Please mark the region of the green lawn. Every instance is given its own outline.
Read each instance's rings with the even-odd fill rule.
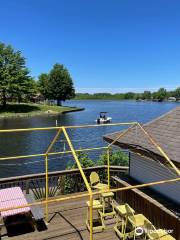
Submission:
[[[53,106],[38,104],[7,104],[6,108],[2,109],[4,108],[0,107],[0,118],[13,117],[25,117],[39,115],[52,115],[64,113],[66,112],[77,111],[83,110],[84,109],[74,107],[62,106]]]

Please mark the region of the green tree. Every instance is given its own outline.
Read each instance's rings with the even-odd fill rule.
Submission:
[[[45,73],[43,73],[38,77],[38,81],[37,84],[39,92],[40,92],[45,99],[49,98],[48,97],[48,85],[49,75]]]
[[[20,76],[17,80],[16,83],[13,84],[11,89],[10,90],[11,94],[14,96],[13,98],[17,99],[18,103],[22,102],[22,100],[27,99],[29,99],[33,97],[36,93],[37,92],[36,85],[35,81],[30,77],[24,78],[22,75],[22,79]]]
[[[29,75],[29,72],[25,65],[25,58],[22,56],[20,51],[15,51],[10,45],[6,45],[2,43],[0,43],[0,92],[2,100],[2,104],[4,108],[5,107],[7,102],[7,97],[10,95],[14,94],[18,95],[18,98],[22,97],[22,94],[24,94],[28,92],[29,88],[29,86],[32,82],[32,80]]]
[[[180,87],[176,89],[175,89],[174,93],[174,97],[177,97],[175,98],[180,99]]]
[[[64,101],[71,98],[75,97],[75,92],[72,79],[67,69],[61,64],[55,64],[50,72],[49,76],[48,85],[48,94],[49,98],[58,100],[57,101],[57,105],[61,105],[61,101]]]
[[[149,91],[144,91],[142,95],[142,98],[145,99],[150,100],[151,98],[151,92]]]
[[[33,98],[36,97],[36,96],[38,92],[38,88],[37,81],[35,81],[32,77],[31,80],[30,80],[28,85],[26,85],[27,89],[26,87],[26,91],[24,91],[25,95],[25,100],[28,101],[32,101]]]
[[[124,94],[124,99],[134,99],[135,95],[136,94],[132,92],[128,92]]]
[[[165,88],[161,88],[156,92],[156,96],[158,100],[163,101],[166,97],[167,99],[167,92]]]

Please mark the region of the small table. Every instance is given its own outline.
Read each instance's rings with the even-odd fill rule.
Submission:
[[[1,189],[0,192],[0,209],[5,209],[26,205],[28,204],[26,199],[20,187],[13,187],[11,188]],[[25,208],[11,209],[13,210],[1,211],[0,213],[3,218],[6,217],[18,214],[26,213],[31,211],[30,207],[23,207]]]

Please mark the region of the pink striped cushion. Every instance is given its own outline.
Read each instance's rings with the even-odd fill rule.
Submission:
[[[8,188],[0,190],[0,209],[4,209],[14,207],[20,206],[28,204],[26,199],[20,187],[11,187],[13,188]],[[13,210],[1,211],[1,216],[4,217],[5,217],[18,214],[20,213],[29,212],[30,210],[29,206],[24,208],[14,209]]]

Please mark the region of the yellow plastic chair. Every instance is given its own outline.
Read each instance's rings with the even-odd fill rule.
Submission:
[[[115,205],[114,208],[116,212],[116,223],[114,227],[114,232],[115,230],[116,236],[117,234],[119,238],[125,240],[123,239],[127,239],[130,235],[130,233],[125,231],[128,229],[126,229],[127,221],[127,213],[126,209],[125,204],[121,204],[123,205]],[[131,211],[134,213],[135,212],[131,207]]]
[[[131,207],[127,204],[125,204],[125,206],[127,214],[127,223],[130,227],[131,225],[131,237],[132,235],[133,239],[135,239],[137,235],[136,234],[136,229],[140,227],[143,229],[144,229],[146,223],[150,221],[142,214],[138,214],[134,215],[134,210],[133,212]]]
[[[156,239],[163,240],[175,240],[175,238],[174,238],[164,230],[162,229],[156,229],[154,225],[151,222],[147,221],[145,222],[145,226],[146,238],[144,239],[156,240],[154,239],[158,240]]]
[[[105,217],[112,216],[113,218],[116,214],[115,210],[114,209],[114,193],[112,192],[108,192],[106,193],[101,193],[100,200],[101,204],[102,202],[103,207],[102,216]]]
[[[98,218],[94,219],[93,220],[93,232],[96,231],[101,231],[105,229],[104,219],[102,215],[101,213],[100,215],[100,209],[102,212],[103,206],[99,200],[93,200],[93,211],[97,211],[98,213]],[[86,225],[89,231],[90,231],[90,224],[89,217],[90,205],[90,201],[88,201],[86,202],[88,207],[87,212],[87,214]]]
[[[101,190],[109,188],[108,187],[108,185],[106,184],[100,183],[100,179],[98,174],[95,172],[91,172],[90,177],[90,182],[91,186],[93,189],[97,189]]]

